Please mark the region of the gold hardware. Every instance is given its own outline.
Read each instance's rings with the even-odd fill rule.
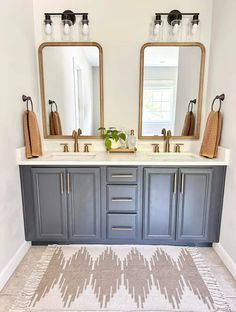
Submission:
[[[93,145],[91,144],[86,144],[88,143],[84,144],[84,152],[88,153],[89,151],[89,146]]]
[[[131,231],[132,231],[132,227],[112,227],[112,230],[115,231],[128,231],[126,230]]]
[[[160,144],[152,144],[153,148],[153,152],[155,153],[159,153],[160,152],[159,145]]]
[[[112,202],[131,202],[134,200],[131,198],[112,198]]]
[[[107,151],[110,153],[135,153],[137,150],[136,146],[135,148],[130,148],[132,149],[128,148],[112,148]]]
[[[114,174],[113,173],[112,178],[131,178],[134,176],[131,174]]]
[[[62,143],[59,145],[63,145],[64,146],[63,151],[65,152],[69,152],[68,143]]]
[[[64,177],[63,173],[60,173],[60,184],[61,194],[65,193],[64,192],[64,182],[63,179],[64,181],[63,177]]]
[[[185,176],[182,172],[181,177],[181,189],[180,191],[183,195],[184,191],[184,184],[185,180]]]
[[[67,173],[67,192],[69,195],[70,191],[70,175],[71,174]]]
[[[176,194],[176,190],[177,180],[176,182],[177,178],[177,174],[175,173],[174,172],[173,186],[173,193]]]
[[[181,146],[185,145],[183,144],[177,143],[175,146],[175,151],[176,153],[180,153],[181,151]]]
[[[78,139],[79,135],[77,131],[75,129],[72,133],[72,137],[74,140],[74,152],[79,152],[79,148]]]
[[[169,153],[170,151],[170,138],[172,137],[171,130],[166,131],[166,130],[167,129],[163,128],[161,133],[163,134],[163,138],[165,142],[164,147],[164,152],[165,152]]]

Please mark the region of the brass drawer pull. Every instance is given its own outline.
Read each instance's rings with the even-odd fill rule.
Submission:
[[[133,178],[133,174],[114,174],[113,173],[112,178]]]
[[[116,226],[112,227],[112,231],[131,231],[134,229],[131,227],[114,227]]]
[[[64,192],[64,180],[63,182],[64,178],[63,180],[64,176],[63,173],[60,173],[60,186],[61,194],[65,193]]]
[[[69,195],[70,191],[70,175],[71,174],[67,173],[67,192]]]
[[[182,172],[181,177],[181,191],[180,191],[183,195],[184,191],[184,184],[185,180],[185,176]]]
[[[173,193],[176,194],[177,178],[177,174],[175,173],[174,172],[173,186]]]
[[[111,201],[114,202],[131,202],[134,200],[131,198],[112,198]]]

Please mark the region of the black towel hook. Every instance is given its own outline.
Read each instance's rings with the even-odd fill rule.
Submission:
[[[225,94],[220,94],[222,95],[217,95],[214,99],[211,106],[211,111],[214,111],[214,104],[216,100],[220,100],[218,101],[220,102],[218,111],[220,112],[221,110],[222,104],[222,100],[223,102],[225,98]]]
[[[58,111],[58,107],[55,101],[49,100],[49,105],[51,105],[51,112],[53,112],[52,108],[53,106],[54,104],[56,108],[56,113]]]
[[[193,108],[193,104],[196,104],[197,100],[195,98],[194,100],[190,100],[189,104],[188,105],[188,112],[192,112]]]
[[[26,102],[27,112],[29,111],[29,101],[31,105],[31,110],[33,113],[33,104],[32,100],[30,96],[22,95],[22,98],[23,102]]]

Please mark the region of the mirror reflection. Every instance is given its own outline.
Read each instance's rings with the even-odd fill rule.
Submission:
[[[197,116],[199,105],[199,90],[202,52],[199,46],[148,46],[144,49],[143,70],[142,111],[142,136],[160,136],[163,128],[171,130],[173,136],[194,136],[196,132]]]
[[[99,52],[98,46],[45,46],[42,51],[43,63],[44,86],[45,108],[45,119],[48,135],[59,135],[57,136],[71,135],[74,129],[81,129],[82,135],[87,136],[96,136],[101,135],[97,129],[101,126],[101,113],[100,109],[101,105],[101,84],[100,80],[101,74]]]

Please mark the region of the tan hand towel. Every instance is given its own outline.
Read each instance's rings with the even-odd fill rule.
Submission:
[[[50,134],[53,135],[62,135],[62,130],[60,117],[58,112],[54,111],[56,112],[51,112],[49,118],[50,130]]]
[[[192,136],[194,135],[195,127],[195,117],[193,112],[187,112],[185,119],[184,124],[182,131],[182,136]]]
[[[25,147],[26,158],[29,158],[42,156],[42,147],[40,133],[38,125],[37,118],[34,112],[30,111],[25,111],[23,115],[23,127],[24,131]]]
[[[218,111],[213,111],[209,114],[206,125],[203,139],[200,151],[200,155],[209,158],[215,158],[217,155],[218,148],[220,141],[222,126],[222,114]]]

